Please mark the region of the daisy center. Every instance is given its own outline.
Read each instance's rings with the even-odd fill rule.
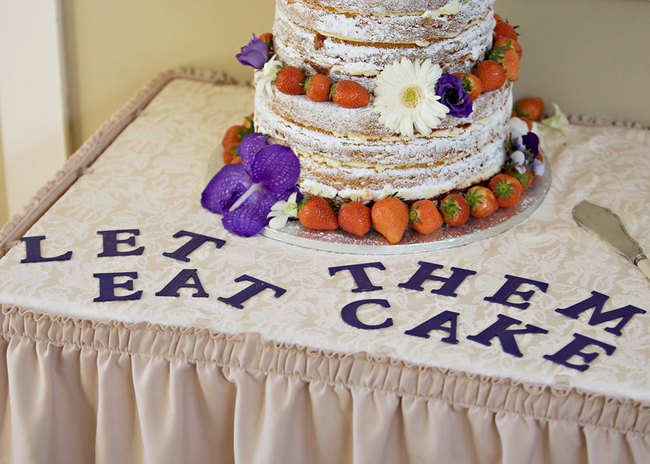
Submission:
[[[401,93],[401,101],[403,105],[409,108],[415,108],[419,105],[423,98],[422,90],[418,87],[412,86],[404,89]]]

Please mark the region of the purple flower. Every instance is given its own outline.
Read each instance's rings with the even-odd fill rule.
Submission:
[[[534,132],[529,132],[522,137],[522,141],[526,148],[531,154],[535,155],[539,155],[539,142],[540,144],[539,138]]]
[[[241,48],[241,52],[235,56],[241,64],[252,67],[256,69],[262,69],[270,57],[270,51],[266,43],[262,40],[258,38],[253,33],[253,39],[245,46]]]
[[[449,108],[449,115],[454,117],[463,118],[469,116],[472,112],[474,104],[463,87],[461,78],[452,75],[448,73],[444,73],[439,79],[436,85],[436,94],[441,97],[440,102]]]
[[[202,193],[201,203],[203,207],[214,213],[223,215],[222,223],[227,230],[235,234],[246,237],[252,236],[260,232],[268,223],[267,215],[276,201],[287,200],[290,195],[297,190],[295,186],[300,173],[299,160],[290,148],[280,145],[268,144],[268,136],[258,133],[253,133],[245,136],[237,149],[243,163],[226,165],[213,177]]]

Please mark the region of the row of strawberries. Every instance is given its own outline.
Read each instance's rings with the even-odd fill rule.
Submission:
[[[361,237],[368,233],[372,227],[392,244],[398,243],[409,226],[421,234],[430,234],[445,224],[451,227],[461,226],[467,222],[470,216],[478,219],[487,217],[500,208],[508,208],[517,204],[520,198],[521,192],[530,186],[531,180],[522,185],[517,179],[503,172],[493,177],[486,186],[473,186],[465,194],[453,193],[442,199],[437,207],[435,202],[430,200],[418,200],[410,206],[395,196],[376,201],[369,207],[362,203],[353,201],[341,205],[337,215],[326,199],[314,195],[310,196],[299,205],[298,219],[304,227],[317,230],[336,230],[340,228],[345,231]]]

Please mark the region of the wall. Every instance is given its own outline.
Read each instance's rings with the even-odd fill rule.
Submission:
[[[645,84],[650,77],[650,61],[648,49],[650,42],[650,2],[642,0],[496,0],[495,11],[515,25],[519,25],[520,39],[524,52],[519,80],[515,87],[515,97],[540,95],[546,102],[557,102],[566,113],[606,116],[616,120],[635,121],[650,127],[650,93]]]
[[[98,1],[70,0],[64,2],[63,8],[68,76],[70,81],[70,112],[72,120],[72,144],[77,147],[86,139],[114,112],[130,99],[149,79],[162,72],[178,67],[193,67],[227,72],[239,80],[250,80],[253,72],[240,66],[234,56],[240,47],[251,39],[254,32],[259,35],[272,29],[274,6],[273,0],[251,0],[245,3],[219,0],[107,0]]]
[[[5,183],[3,155],[2,144],[2,135],[0,131],[0,228],[9,220],[6,193]]]

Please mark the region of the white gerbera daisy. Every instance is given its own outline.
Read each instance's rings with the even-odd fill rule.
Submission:
[[[375,86],[373,103],[374,111],[380,114],[380,122],[389,128],[405,136],[414,137],[414,128],[423,135],[428,135],[432,129],[438,126],[449,110],[445,105],[439,102],[440,97],[436,93],[436,85],[443,72],[438,64],[432,64],[430,60],[412,62],[404,57],[399,61],[385,67],[378,77]]]

